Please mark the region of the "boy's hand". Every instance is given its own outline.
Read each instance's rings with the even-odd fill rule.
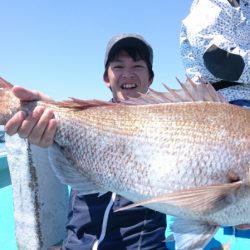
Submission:
[[[21,138],[27,138],[30,143],[46,148],[52,144],[56,132],[57,124],[52,111],[43,107],[36,107],[32,113],[28,115],[21,111],[17,113],[9,120],[5,126],[5,130],[8,135],[13,135],[17,133]],[[41,101],[51,100],[49,97],[43,94],[36,91],[32,91],[18,86],[13,86],[12,90],[15,96],[24,101],[36,101],[43,100]]]

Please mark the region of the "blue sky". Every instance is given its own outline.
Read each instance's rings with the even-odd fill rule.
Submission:
[[[152,46],[154,50],[154,64],[155,78],[152,87],[158,90],[163,90],[161,83],[165,83],[173,87],[177,87],[175,76],[185,81],[185,72],[181,61],[179,47],[179,33],[182,19],[188,14],[192,0],[150,0],[146,1],[140,0],[128,0],[124,1],[110,0],[19,0],[0,0],[0,36],[0,75],[14,84],[21,85],[27,88],[41,91],[57,100],[65,99],[70,96],[85,99],[109,99],[112,95],[103,83],[102,76],[104,67],[103,62],[106,45],[111,37],[121,32],[137,33],[143,36]]]

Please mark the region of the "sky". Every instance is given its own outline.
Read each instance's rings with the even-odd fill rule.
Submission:
[[[72,97],[84,99],[96,99],[107,100],[111,98],[111,91],[103,84],[104,58],[106,46],[110,38],[119,33],[136,33],[141,35],[150,43],[154,50],[154,67],[155,77],[152,87],[160,92],[164,90],[162,82],[172,87],[178,87],[175,77],[185,80],[185,71],[180,56],[179,37],[181,22],[189,12],[192,0],[100,0],[0,0],[0,76],[15,85],[20,85],[26,88],[41,91],[56,100],[62,100]]]

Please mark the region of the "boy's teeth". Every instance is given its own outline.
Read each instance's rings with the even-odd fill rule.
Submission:
[[[133,83],[129,83],[127,84],[123,84],[122,87],[127,89],[128,88],[135,88],[136,86],[137,85]]]

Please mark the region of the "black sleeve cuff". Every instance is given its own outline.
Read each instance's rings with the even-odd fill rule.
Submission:
[[[221,49],[215,45],[211,45],[204,54],[203,56],[204,64],[208,71],[212,74],[217,78],[219,78],[223,80],[232,81],[237,81],[240,77],[244,69],[245,65],[243,58],[239,55],[234,54]]]

